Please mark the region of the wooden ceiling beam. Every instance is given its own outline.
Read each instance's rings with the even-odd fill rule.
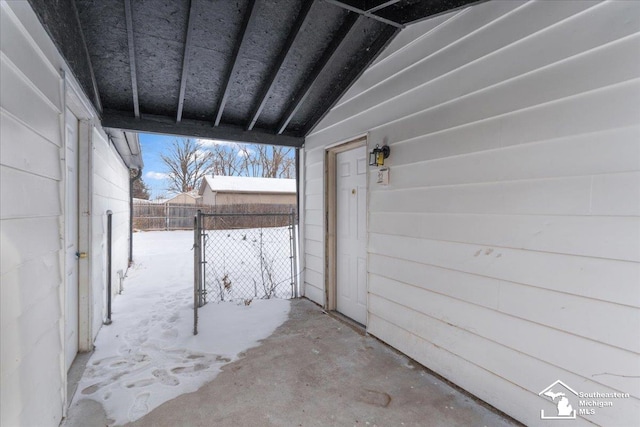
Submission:
[[[129,56],[130,69],[132,92],[134,111],[134,116],[139,119],[140,113],[138,91],[136,63],[136,57],[134,43],[133,24],[131,0],[124,0],[125,12],[125,22],[127,31]]]
[[[279,73],[285,60],[303,25],[314,2],[314,0],[307,0],[303,5],[282,49],[274,65],[270,71],[269,75],[263,89],[258,98],[258,104],[251,114],[251,118],[247,127],[247,131],[253,129],[266,103]]]
[[[226,103],[228,99],[230,88],[230,84],[232,77],[236,74],[238,65],[238,56],[247,37],[248,33],[247,29],[255,18],[255,6],[256,0],[249,0],[249,2],[239,32],[238,40],[235,45],[231,58],[230,66],[224,81],[222,95],[220,99],[214,124],[214,126],[219,126]]]
[[[125,112],[110,110],[104,110],[102,121],[103,128],[119,129],[126,131],[174,135],[179,136],[211,139],[244,143],[255,143],[271,145],[294,147],[302,147],[305,138],[287,135],[277,135],[271,132],[255,129],[248,131],[241,127],[222,124],[216,127],[211,126],[211,121],[184,119],[177,124],[173,117],[144,114],[138,119]]]
[[[357,14],[349,13],[340,27],[335,36],[329,45],[305,82],[294,98],[293,102],[289,106],[281,119],[277,128],[277,133],[282,134],[303,103],[326,66],[330,63],[331,59],[347,36],[353,28],[360,16]]]
[[[189,14],[187,22],[187,31],[182,65],[181,78],[178,107],[176,118],[176,122],[180,123],[182,117],[188,72],[189,63],[192,50],[193,27],[196,15],[196,10],[197,0],[190,0],[190,5]]]

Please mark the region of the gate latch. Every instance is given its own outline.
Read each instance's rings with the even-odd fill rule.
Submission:
[[[88,256],[86,252],[76,252],[75,255],[76,255],[76,259],[84,259]]]

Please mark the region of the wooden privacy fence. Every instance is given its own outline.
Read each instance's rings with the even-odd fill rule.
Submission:
[[[288,214],[297,207],[289,204],[243,204],[221,205],[214,206],[208,205],[179,204],[167,203],[161,204],[147,203],[133,203],[133,229],[147,231],[154,230],[180,230],[193,229],[193,219],[199,210],[204,214]],[[286,216],[274,216],[268,219],[273,222],[265,226],[264,221],[258,225],[253,223],[256,219],[250,216],[234,216],[232,217],[207,217],[203,224],[203,228],[208,230],[223,229],[251,228],[261,226],[278,227],[288,225],[288,220]]]

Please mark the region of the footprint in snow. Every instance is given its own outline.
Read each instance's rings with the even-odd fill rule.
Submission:
[[[164,369],[157,369],[152,372],[153,376],[159,379],[160,383],[164,385],[172,386],[176,386],[180,384],[180,383],[179,379],[171,375]]]
[[[116,373],[111,377],[111,381],[116,381],[118,380],[125,375],[129,374],[129,371],[123,371],[121,372]]]
[[[191,354],[187,356],[187,359],[197,359],[205,357],[204,355],[198,354]]]
[[[217,366],[231,362],[231,358],[219,355],[185,354],[182,362],[187,366],[178,366],[171,369],[172,373],[180,375],[189,375],[203,370],[208,369],[213,365]]]
[[[146,392],[138,395],[135,400],[134,403],[129,410],[129,417],[130,421],[134,421],[140,418],[145,415],[149,412],[148,400],[150,396],[150,393]]]
[[[148,339],[147,330],[143,329],[140,331],[135,330],[125,333],[124,337],[127,342],[132,345],[141,345],[145,343]]]
[[[179,334],[177,330],[175,329],[168,329],[162,332],[162,337],[168,339],[170,339],[177,338]]]
[[[101,383],[97,383],[83,389],[81,392],[84,395],[92,394],[99,390],[105,384]]]
[[[149,356],[146,354],[142,353],[138,353],[133,355],[132,360],[137,363],[139,363],[144,362],[149,360]]]
[[[210,367],[209,365],[198,363],[197,363],[192,366],[181,366],[170,369],[172,373],[180,375],[187,374],[191,374],[200,371],[204,370]]]
[[[94,366],[98,366],[103,364],[103,363],[112,361],[120,359],[118,356],[110,356],[112,357],[108,357],[101,359],[96,360],[91,363]]]
[[[126,384],[125,387],[130,388],[146,387],[156,382],[155,381],[154,379],[142,379],[129,383]]]

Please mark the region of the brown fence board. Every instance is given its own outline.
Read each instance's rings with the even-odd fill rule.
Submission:
[[[179,204],[169,203],[161,204],[143,203],[133,203],[133,229],[142,231],[161,230],[192,230],[194,217],[198,211],[209,214],[287,214],[296,209],[296,205],[284,204],[243,204],[221,205],[214,206],[208,205]],[[207,217],[202,227],[209,230],[220,229],[252,228],[258,226],[278,227],[287,225],[285,217],[275,216],[269,219],[267,225],[262,219],[260,225],[255,223],[255,217],[234,216],[236,217]]]

